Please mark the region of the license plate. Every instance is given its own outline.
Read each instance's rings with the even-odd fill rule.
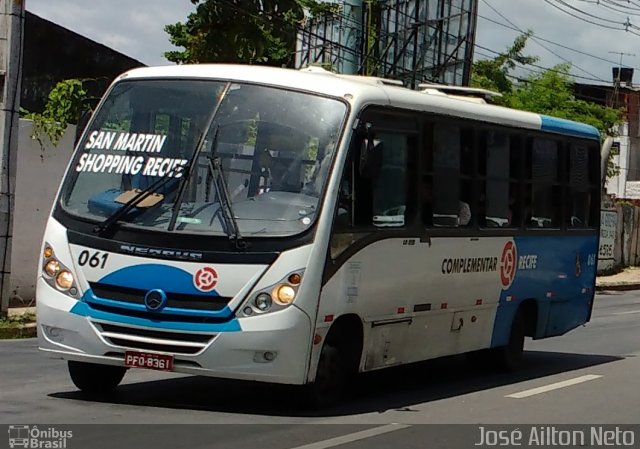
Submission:
[[[172,355],[127,351],[126,350],[124,362],[126,367],[151,369],[156,370],[169,371],[173,370],[173,363],[174,359]]]

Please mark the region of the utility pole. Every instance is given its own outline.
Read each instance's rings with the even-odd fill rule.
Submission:
[[[2,315],[6,314],[9,305],[11,282],[11,267],[12,219],[14,207],[14,197],[19,118],[21,73],[22,67],[22,47],[24,26],[25,8],[24,0],[0,0],[0,155],[0,299]]]
[[[610,107],[615,108],[619,103],[619,90],[621,86],[621,78],[622,62],[623,56],[635,56],[635,54],[628,53],[622,52],[609,51],[610,54],[620,54],[620,60],[618,68],[618,72],[617,76],[614,81],[614,89],[613,94],[611,98],[611,103]]]
[[[616,86],[619,87],[620,86],[621,76],[622,62],[623,56],[637,56],[634,54],[622,52],[609,51],[610,54],[619,54],[620,56],[620,60],[619,64],[618,75],[615,81],[616,82]]]

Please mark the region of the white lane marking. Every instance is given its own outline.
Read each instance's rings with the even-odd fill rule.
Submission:
[[[636,314],[640,314],[640,310],[634,310],[636,311],[631,311],[621,312],[611,313],[614,315],[619,315]]]
[[[574,385],[593,380],[603,377],[602,375],[589,374],[559,382],[523,391],[505,396],[505,397],[512,398],[520,399],[558,389]]]
[[[299,446],[291,449],[322,449],[329,448],[376,436],[390,432],[410,427],[410,425],[400,424],[394,423],[361,431],[332,438],[326,440]]]

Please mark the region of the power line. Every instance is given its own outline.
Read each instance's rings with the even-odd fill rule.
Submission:
[[[567,3],[563,0],[552,0],[570,9],[586,16],[606,22],[610,23],[626,25],[626,23],[599,17],[584,11],[571,5]],[[548,3],[550,3],[546,0],[544,0]]]
[[[539,65],[532,63],[527,65],[538,68],[544,71],[548,71],[556,73],[565,73],[555,69]],[[568,75],[574,78],[582,79],[590,81],[595,81],[602,82],[603,80],[599,78],[593,78],[569,73]],[[488,51],[497,55],[501,55],[502,53],[496,51],[480,45],[476,43],[476,47]],[[527,66],[520,65],[521,68],[525,68]]]
[[[616,30],[622,30],[619,28],[613,27],[608,25],[600,24],[587,19],[585,19],[574,14],[568,11],[564,10],[558,6],[554,4],[549,0],[544,0],[546,3],[555,8],[561,11],[566,14],[583,21],[594,25],[609,29]],[[619,23],[623,26],[625,26],[625,23]],[[613,23],[617,23],[619,22],[615,22]]]
[[[547,47],[542,44],[533,36],[531,36],[532,40],[540,46],[555,56],[568,63],[585,73],[597,79],[597,75],[595,75],[582,68],[576,64],[573,63],[567,59],[551,50]],[[488,7],[505,20],[511,25],[520,31],[524,33],[521,29],[506,17],[497,10],[486,0],[482,0]],[[605,80],[600,79],[604,82]]]

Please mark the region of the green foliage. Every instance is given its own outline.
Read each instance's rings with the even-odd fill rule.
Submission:
[[[311,0],[258,1],[254,0],[190,0],[197,7],[195,12],[190,14],[185,22],[166,25],[165,29],[172,44],[185,50],[165,52],[164,56],[170,61],[178,63],[197,63],[214,62],[264,64],[278,66],[285,65],[290,66],[294,60],[297,27],[304,17],[303,7],[312,8],[319,13],[333,8]]]
[[[575,98],[572,88],[573,84],[569,74],[570,65],[559,65],[554,68],[538,74],[531,75],[519,88],[514,90],[507,98],[511,107],[576,121],[588,124],[597,128],[603,136],[609,135],[614,136],[616,132],[615,129],[622,119],[622,111]]]
[[[33,120],[34,124],[34,130],[32,138],[38,140],[42,148],[46,147],[42,137],[45,134],[54,146],[58,144],[60,139],[63,135],[69,123],[75,123],[80,116],[82,109],[82,105],[87,93],[83,86],[82,80],[77,79],[69,79],[60,82],[50,91],[44,111],[40,113],[29,112],[23,109],[21,111],[24,118]]]
[[[477,61],[473,66],[471,85],[477,87],[500,92],[504,95],[510,94],[513,89],[513,85],[509,77],[510,72],[516,68],[517,64],[524,65],[528,65],[533,64],[538,61],[538,57],[526,56],[522,54],[528,38],[533,34],[530,31],[520,36],[514,41],[513,45],[494,59]],[[502,104],[505,100],[497,100]]]
[[[326,2],[311,0],[298,0],[298,4],[307,10],[311,17],[315,17],[328,16],[335,15],[340,13],[342,9],[341,3]]]
[[[376,32],[379,15],[382,3],[375,0],[364,0],[364,6],[367,12],[366,41],[366,51],[364,57],[364,75],[371,76],[377,73],[381,60],[377,54],[378,50],[378,44]]]
[[[608,136],[616,137],[618,125],[622,122],[623,109],[615,109],[575,98],[573,91],[573,81],[569,75],[570,65],[562,64],[547,70],[533,74],[516,84],[512,83],[510,74],[518,65],[530,65],[537,61],[537,58],[521,55],[527,40],[531,35],[531,31],[515,39],[512,47],[492,60],[485,60],[474,63],[472,77],[472,86],[497,91],[504,95],[496,103],[509,107],[585,123],[593,126],[599,130],[603,141]],[[612,162],[611,157],[616,153],[612,151],[609,155],[607,177],[615,176],[619,170]]]

